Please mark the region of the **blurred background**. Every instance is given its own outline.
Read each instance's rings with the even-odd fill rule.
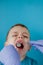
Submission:
[[[7,33],[11,26],[17,23],[21,23],[24,24],[29,28],[31,36],[31,40],[42,40],[43,38],[43,0],[0,0],[0,50],[3,48],[4,44],[5,40],[6,42],[6,37]]]

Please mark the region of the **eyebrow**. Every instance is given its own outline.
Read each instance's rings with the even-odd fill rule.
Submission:
[[[12,33],[16,33],[18,32],[14,32]]]
[[[30,35],[26,32],[21,33],[23,34]],[[14,32],[12,33],[16,33],[18,32]]]

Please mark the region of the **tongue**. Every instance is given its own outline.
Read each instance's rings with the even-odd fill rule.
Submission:
[[[24,47],[22,43],[17,43],[16,46],[18,48],[23,49],[23,47]]]

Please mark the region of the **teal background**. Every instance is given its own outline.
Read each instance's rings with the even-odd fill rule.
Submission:
[[[42,40],[43,38],[43,0],[0,0],[0,50],[3,48],[4,44],[4,43],[6,40],[6,35],[11,26],[17,23],[21,23],[26,25],[30,30],[31,38],[31,40]],[[36,58],[39,59],[39,58],[43,59],[43,56],[42,58],[37,56]],[[31,54],[33,53],[29,54],[32,56]],[[39,62],[41,62],[40,60]],[[43,61],[42,64],[43,65]],[[33,52],[34,52],[34,51],[33,50]],[[40,55],[40,54],[39,53],[39,55]],[[35,57],[35,56],[34,55],[34,57]]]
[[[2,49],[5,41],[6,39],[6,35],[11,26],[17,23],[21,23],[26,25],[30,30],[31,38],[31,40],[42,40],[43,38],[43,0],[0,0],[0,49]]]

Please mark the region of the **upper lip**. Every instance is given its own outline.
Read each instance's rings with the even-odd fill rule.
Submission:
[[[18,40],[17,43],[22,43],[23,45],[23,41],[22,40]]]

